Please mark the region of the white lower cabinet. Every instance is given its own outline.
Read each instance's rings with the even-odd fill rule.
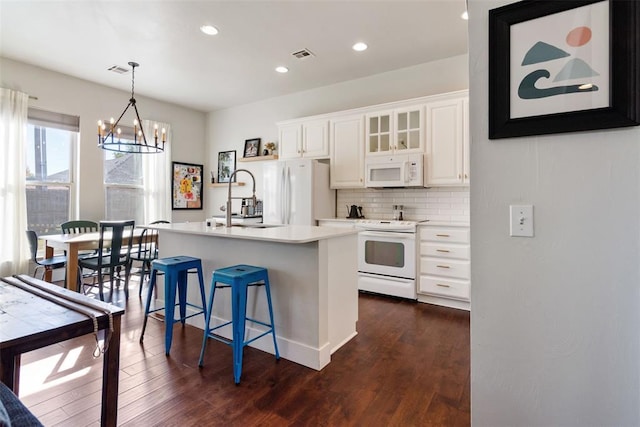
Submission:
[[[469,310],[470,306],[470,230],[468,225],[419,225],[419,264],[418,301]]]

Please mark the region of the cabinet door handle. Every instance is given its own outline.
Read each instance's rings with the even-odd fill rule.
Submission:
[[[449,288],[450,288],[450,285],[437,283],[436,286],[440,287]]]
[[[438,268],[443,268],[448,269],[451,267],[447,265],[437,265]]]
[[[450,237],[450,235],[448,234],[436,234],[437,237]]]
[[[436,249],[437,252],[449,253],[451,251],[444,249]]]
[[[464,174],[464,178],[467,179],[468,179],[468,175],[466,174]]]
[[[458,174],[458,179],[461,179],[462,178],[461,174]]]

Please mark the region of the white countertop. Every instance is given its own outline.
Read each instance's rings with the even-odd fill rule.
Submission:
[[[311,226],[293,225],[278,226],[269,228],[257,228],[250,226],[241,227],[237,226],[228,227],[222,226],[212,227],[207,227],[205,222],[190,222],[185,223],[157,224],[145,226],[145,227],[161,230],[165,230],[178,233],[226,238],[269,241],[276,242],[297,244],[306,243],[348,235],[357,233],[357,230],[350,228],[342,228]]]

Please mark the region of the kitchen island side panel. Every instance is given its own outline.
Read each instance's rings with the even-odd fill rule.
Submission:
[[[279,350],[282,357],[300,364],[319,370],[329,363],[331,353],[355,334],[355,320],[345,325],[342,318],[337,324],[328,325],[335,313],[357,313],[357,281],[349,279],[357,271],[355,252],[343,253],[340,247],[356,246],[356,235],[352,235],[300,244],[217,237],[209,235],[185,234],[168,230],[160,230],[160,257],[185,255],[202,258],[206,297],[210,295],[210,281],[213,270],[241,263],[261,266],[269,269],[272,299]],[[248,295],[247,316],[263,320],[268,320],[266,297],[262,288],[251,288]],[[230,292],[217,292],[212,317],[212,326],[231,320]],[[350,282],[355,299],[334,298],[330,278],[342,277],[342,283]],[[200,301],[196,276],[189,275],[188,301],[197,305]],[[266,338],[255,341],[250,345],[274,354],[272,341]],[[203,330],[205,321],[201,315],[187,320],[191,324]],[[254,336],[258,329],[250,329],[248,337]],[[340,338],[340,343],[331,342],[331,337]],[[159,299],[163,298],[161,286],[159,287]],[[223,327],[222,334],[228,333]]]

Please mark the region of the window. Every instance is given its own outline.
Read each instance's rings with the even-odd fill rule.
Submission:
[[[78,139],[79,127],[79,117],[39,110],[30,108],[28,114],[28,137],[26,149],[26,183],[27,217],[28,228],[35,231],[39,234],[54,234],[60,232],[60,224],[69,220],[72,209],[72,194],[76,194],[73,184],[73,173],[74,169],[73,158]]]
[[[127,220],[132,219],[139,223],[144,223],[144,186],[142,160],[142,154],[116,152],[104,150],[104,175],[106,220]],[[122,127],[121,140],[133,140],[133,129]]]

